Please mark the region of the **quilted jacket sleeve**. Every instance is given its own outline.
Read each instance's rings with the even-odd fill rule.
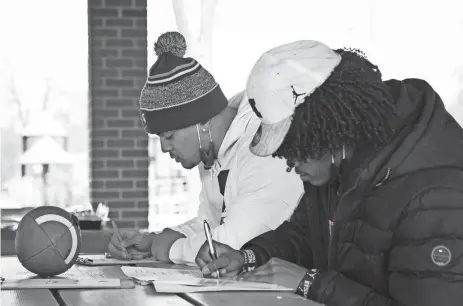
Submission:
[[[307,208],[307,196],[303,195],[300,200],[298,205],[289,221],[286,221],[274,230],[265,233],[253,239],[244,245],[241,249],[249,249],[255,252],[256,258],[256,264],[259,266],[267,262],[270,258],[275,257],[309,268],[313,266],[309,240],[307,233],[308,229]]]

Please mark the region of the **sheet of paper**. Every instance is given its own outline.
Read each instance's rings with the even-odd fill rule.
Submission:
[[[166,280],[169,279],[185,279],[194,278],[198,279],[202,278],[202,274],[200,270],[178,269],[153,268],[145,267],[125,267],[121,267],[123,273],[129,277],[142,281],[154,281],[162,279]]]
[[[2,282],[0,286],[1,290],[22,289],[49,289],[53,288],[68,289],[73,288],[77,289],[82,288],[121,288],[121,283],[120,279],[73,279],[45,278],[46,279],[38,278],[27,278],[25,279],[7,279]]]
[[[188,270],[166,269],[156,268],[134,267],[121,267],[122,270],[127,276],[137,280],[144,285],[152,283],[158,292],[173,293],[199,292],[218,291],[292,291],[292,289],[286,288],[273,284],[239,281],[227,279],[216,279],[204,278],[200,270]]]
[[[112,258],[106,258],[104,254],[94,254],[90,255],[80,255],[76,263],[80,265],[92,266],[117,265],[143,264],[159,263],[160,262],[150,258],[138,260],[123,260]]]
[[[107,278],[105,274],[101,270],[87,269],[84,271],[80,270],[77,265],[73,267],[64,273],[55,276],[55,278],[79,279],[103,279]],[[35,278],[39,278],[37,275],[31,272],[24,269],[24,271],[18,272],[13,275],[10,275],[10,278],[17,279]]]
[[[176,283],[171,280],[166,281],[162,280],[158,281],[153,281],[153,284],[157,292],[164,293],[180,293],[203,292],[235,291],[293,291],[293,289],[280,286],[279,285],[263,283],[228,280],[222,279],[217,280],[213,279],[200,279],[195,282],[189,280]]]
[[[63,288],[62,286],[68,283],[75,283],[76,279],[79,283],[71,288],[128,288],[126,289],[134,288],[134,283],[131,279],[127,279],[121,272],[119,276],[114,274],[108,275],[107,269],[112,269],[109,267],[103,267],[99,269],[94,269],[94,268],[75,265],[67,271],[54,277],[46,278],[39,277],[39,276],[24,269],[19,269],[21,270],[14,273],[9,273],[1,276],[6,279],[5,284],[16,281],[22,281],[14,286],[32,285],[37,286],[35,288],[44,282],[51,282],[46,284],[46,288],[53,287],[56,282],[58,282],[58,287]],[[112,279],[118,280],[118,285],[114,287]],[[13,286],[13,284],[7,284],[7,286]],[[98,285],[91,285],[93,284],[100,284]]]

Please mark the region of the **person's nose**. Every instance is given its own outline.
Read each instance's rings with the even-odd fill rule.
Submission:
[[[169,141],[165,139],[162,137],[160,137],[160,141],[161,147],[162,152],[165,153],[169,152],[172,148],[172,147]]]

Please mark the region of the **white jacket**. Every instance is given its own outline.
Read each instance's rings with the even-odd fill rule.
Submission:
[[[254,113],[247,100],[247,94],[241,92],[228,101],[230,107],[238,108],[237,114],[230,126],[219,150],[217,159],[211,170],[205,170],[202,164],[198,165],[202,186],[198,216],[191,220],[171,229],[183,233],[186,237],[176,241],[172,246],[169,253],[170,260],[177,264],[195,265],[195,258],[200,247],[206,240],[203,225],[203,220],[207,220],[211,227],[213,239],[237,249],[253,238],[263,233],[274,229],[290,217],[303,193],[303,185],[298,175],[286,172],[286,162],[280,158],[254,156],[249,149],[250,143],[260,123],[259,119]],[[228,176],[223,197],[220,193],[217,174],[223,170],[229,170]],[[222,207],[225,199],[226,211],[222,215]],[[224,217],[224,223],[220,225],[221,217]]]

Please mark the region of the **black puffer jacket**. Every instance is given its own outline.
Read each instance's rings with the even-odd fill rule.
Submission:
[[[412,79],[402,81],[387,81],[396,99],[397,110],[400,116],[395,124],[399,131],[395,140],[379,152],[367,154],[347,162],[353,168],[343,169],[337,194],[332,186],[316,188],[306,184],[306,194],[289,222],[250,241],[242,249],[251,249],[257,254],[258,264],[262,264],[274,256],[310,268],[319,268],[322,272],[309,291],[310,298],[330,306],[371,306],[396,305],[419,306],[463,306],[463,130],[447,112],[440,98],[425,81]]]

